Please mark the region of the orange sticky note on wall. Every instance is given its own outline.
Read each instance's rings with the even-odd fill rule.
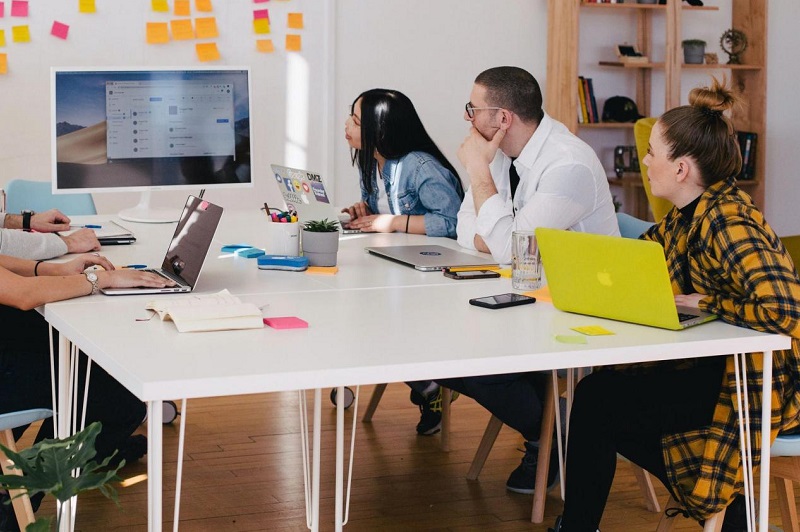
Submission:
[[[169,12],[169,8],[167,0],[152,0],[151,2],[152,10],[156,12]]]
[[[287,51],[293,51],[300,52],[302,47],[301,35],[286,35],[285,43]]]
[[[255,34],[267,34],[271,33],[269,20],[270,19],[266,18],[253,19],[253,26]]]
[[[219,60],[221,56],[217,47],[216,43],[199,43],[195,45],[198,58],[201,62],[205,62]]]
[[[170,25],[173,39],[177,41],[180,40],[190,40],[195,38],[194,32],[191,19],[177,19],[170,21]]]
[[[19,26],[12,26],[12,41],[18,43],[25,43],[30,42],[30,31],[28,25],[23,25]]]
[[[148,22],[146,27],[147,39],[147,44],[159,44],[168,43],[170,39],[168,25],[167,23],[152,23]]]
[[[218,37],[218,31],[215,17],[195,18],[195,30],[197,38],[201,39],[214,38]]]
[[[197,11],[204,12],[212,12],[213,10],[212,4],[211,0],[196,0],[195,6]]]
[[[8,70],[7,58],[7,54],[3,53],[1,54],[0,55],[0,74],[7,74]]]
[[[303,20],[303,13],[288,13],[288,28],[293,29],[303,29],[304,25]]]
[[[174,14],[177,16],[191,16],[191,9],[190,0],[175,0],[174,9]]]
[[[274,52],[274,45],[271,39],[261,39],[256,41],[258,51],[264,53],[270,53]]]
[[[95,0],[79,0],[79,13],[96,13],[96,7]]]

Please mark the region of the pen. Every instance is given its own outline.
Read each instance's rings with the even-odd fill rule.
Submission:
[[[101,225],[93,224],[88,224],[84,225],[72,225],[69,227],[74,228],[82,228],[97,229],[101,229],[102,227]]]
[[[122,269],[143,269],[147,268],[147,265],[143,264],[130,264],[125,266],[119,267]]]

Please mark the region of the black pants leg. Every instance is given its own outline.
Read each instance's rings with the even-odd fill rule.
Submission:
[[[696,429],[710,424],[719,395],[724,371],[725,357],[707,360],[702,366],[682,371],[659,371],[640,376],[608,370],[595,372],[583,379],[577,386],[572,407],[567,455],[566,496],[562,525],[565,532],[595,532],[599,525],[615,473],[618,452],[659,478],[669,489],[662,453],[661,435]]]
[[[543,403],[546,379],[550,377],[550,372],[528,372],[524,373],[505,374],[447,379],[440,379],[436,382],[474,399],[505,424],[520,432],[526,440],[535,441],[540,437]]]
[[[0,413],[4,413],[33,408],[52,408],[48,327],[42,316],[34,310],[26,312],[0,305],[0,322],[4,328],[0,341]],[[91,370],[87,410],[87,424],[99,420],[104,426],[96,441],[97,460],[101,460],[122,446],[143,420],[146,412],[146,406],[95,363]],[[87,358],[81,354],[79,377],[79,414],[82,410],[83,390]],[[35,441],[53,437],[53,423],[49,420],[44,422]],[[15,433],[18,438],[25,428],[19,428]]]

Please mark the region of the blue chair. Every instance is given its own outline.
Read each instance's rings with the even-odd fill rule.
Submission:
[[[650,222],[637,218],[625,213],[617,213],[617,218],[621,236],[627,238],[638,238],[648,229],[654,224]]]
[[[13,429],[41,420],[52,417],[52,411],[48,409],[32,409],[29,410],[0,414],[0,443],[10,450],[17,452],[13,433]],[[12,498],[12,504],[20,530],[25,530],[28,524],[34,522],[34,516],[29,497],[26,493],[18,497],[20,490],[10,490],[9,494]],[[20,470],[11,467],[10,463],[5,454],[0,451],[0,465],[2,465],[2,473],[8,475],[17,475],[21,474]]]
[[[36,212],[41,212],[56,208],[66,215],[70,216],[77,215],[93,215],[97,213],[91,194],[62,194],[56,195],[52,194],[50,182],[15,179],[8,182],[6,189],[6,213],[19,213],[23,210],[32,210]]]

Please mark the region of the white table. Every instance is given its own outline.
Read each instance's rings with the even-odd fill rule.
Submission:
[[[144,316],[144,296],[111,298],[99,296],[46,305],[46,320],[149,406],[148,443],[149,529],[161,530],[162,439],[160,417],[162,401],[177,397],[192,398],[306,389],[317,389],[315,404],[319,412],[319,388],[646,361],[787,349],[791,339],[716,322],[678,332],[650,328],[559,312],[545,303],[494,311],[467,305],[470,298],[511,291],[510,280],[452,281],[436,273],[422,273],[363,253],[361,247],[383,241],[416,243],[419,238],[408,235],[375,235],[342,242],[339,275],[331,277],[258,270],[252,260],[219,256],[209,262],[200,279],[200,290],[209,293],[228,286],[244,300],[269,305],[266,315],[295,315],[309,322],[309,329],[282,331],[268,329],[213,333],[179,334],[172,323],[134,321]],[[553,339],[555,334],[572,334],[570,327],[598,323],[617,334],[590,338],[585,345],[563,344]],[[343,405],[337,412],[337,529],[341,528],[343,497]],[[767,530],[769,446],[762,449],[761,528]],[[240,241],[231,236],[223,225],[220,245]],[[318,473],[315,482],[316,527],[318,523]],[[764,372],[771,372],[771,356],[766,356]],[[772,382],[766,378],[764,394],[769,397]],[[315,444],[315,471],[318,472],[319,446]],[[762,420],[769,431],[769,410]]]

